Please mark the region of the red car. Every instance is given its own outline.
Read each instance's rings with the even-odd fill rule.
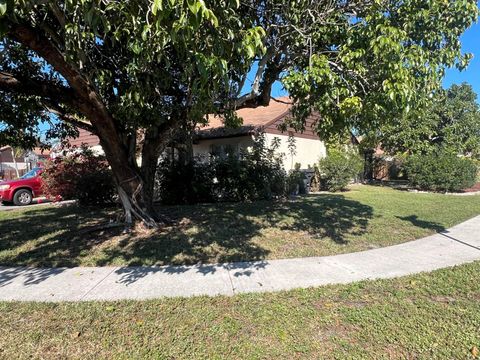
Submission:
[[[29,205],[32,201],[34,197],[38,197],[42,195],[42,181],[41,174],[43,170],[42,168],[33,168],[33,169],[18,179],[8,181],[0,182],[0,200],[4,205],[12,203],[16,205]]]

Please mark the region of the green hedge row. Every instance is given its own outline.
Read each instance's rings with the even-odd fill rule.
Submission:
[[[452,192],[459,191],[470,187],[476,183],[478,169],[476,164],[470,159],[458,157],[456,154],[441,151],[426,155],[411,155],[404,164],[410,184],[415,187],[425,190]]]

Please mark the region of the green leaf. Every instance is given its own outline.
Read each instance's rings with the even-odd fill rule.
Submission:
[[[191,12],[195,15],[198,13],[201,8],[205,8],[205,6],[202,0],[187,0],[187,3],[189,8]]]
[[[164,0],[154,0],[153,2],[152,9],[152,13],[155,17],[157,14],[158,10],[162,11],[163,9],[163,5],[162,1]]]
[[[0,0],[0,17],[4,16],[6,14],[7,10],[7,0]]]
[[[247,54],[249,58],[253,58],[255,55],[255,48],[253,44],[249,44],[245,46],[247,47],[246,48]]]
[[[144,28],[141,35],[143,41],[145,41],[149,38],[148,37],[150,30],[150,26],[148,25],[144,25]]]

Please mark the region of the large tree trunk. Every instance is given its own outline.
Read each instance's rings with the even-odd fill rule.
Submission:
[[[185,165],[190,164],[193,160],[193,139],[194,129],[191,125],[187,124],[183,124],[183,126],[179,130],[177,136],[177,140],[178,160],[180,164]]]
[[[171,121],[149,132],[149,141],[144,152],[144,165],[141,172],[136,162],[135,155],[132,156],[132,149],[128,136],[124,132],[119,123],[115,121],[94,85],[81,71],[78,67],[66,61],[64,54],[59,51],[42,32],[37,31],[27,24],[12,24],[10,34],[14,39],[34,51],[63,76],[70,86],[68,99],[63,99],[61,92],[57,94],[63,100],[68,100],[68,105],[74,108],[85,116],[91,123],[92,132],[98,136],[108,162],[114,175],[121,201],[125,210],[125,219],[128,224],[132,224],[135,219],[143,221],[147,226],[157,226],[153,204],[153,187],[156,164],[161,146],[168,139],[168,134],[183,117],[176,117]],[[40,90],[45,91],[46,87],[40,87]]]
[[[152,199],[153,191],[150,192],[148,187],[142,177],[139,170],[135,165],[127,163],[123,164],[121,161],[121,157],[113,155],[107,155],[107,145],[104,149],[108,161],[112,169],[117,185],[118,194],[125,212],[125,220],[128,225],[132,225],[135,220],[142,221],[147,227],[157,227],[157,218]]]
[[[145,181],[136,163],[135,152],[132,155],[126,145],[128,141],[120,136],[118,131],[108,128],[113,125],[111,121],[92,121],[98,135],[107,160],[112,170],[117,186],[118,194],[125,212],[125,221],[130,226],[137,220],[142,221],[147,227],[157,227],[157,222],[155,221],[156,215],[151,204],[151,198],[145,193]]]
[[[155,185],[155,180],[159,158],[162,152],[166,148],[167,144],[171,137],[170,133],[172,124],[169,126],[165,126],[162,128],[156,127],[150,128],[145,132],[145,136],[143,140],[141,156],[142,156],[140,169],[144,183],[143,194],[145,201],[145,205],[149,212],[155,216],[155,219],[165,222],[169,222],[169,220],[159,216],[154,206],[155,195],[154,191]]]
[[[160,150],[150,142],[150,140],[145,139],[142,149],[142,156],[141,171],[144,181],[143,196],[145,200],[145,206],[148,211],[155,216],[156,219],[159,219],[158,215],[154,207],[154,202],[155,196],[154,192],[155,184],[155,177],[157,169],[158,161],[160,154]]]
[[[141,160],[141,166],[140,171],[143,181],[143,197],[146,210],[158,221],[170,224],[170,220],[157,212],[154,205],[155,195],[154,191],[155,185],[155,179],[157,171],[159,158],[177,132],[176,126],[180,126],[186,117],[185,112],[181,112],[172,116],[172,120],[164,123],[158,126],[153,126],[147,129],[144,134],[144,138],[142,143]]]

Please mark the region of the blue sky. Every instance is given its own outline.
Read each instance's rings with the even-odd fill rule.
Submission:
[[[448,87],[452,84],[456,83],[467,82],[472,85],[476,93],[480,95],[480,24],[477,23],[467,30],[461,38],[462,44],[462,50],[464,53],[468,52],[473,54],[474,56],[468,68],[461,72],[455,69],[449,69],[443,82],[444,87]]]

